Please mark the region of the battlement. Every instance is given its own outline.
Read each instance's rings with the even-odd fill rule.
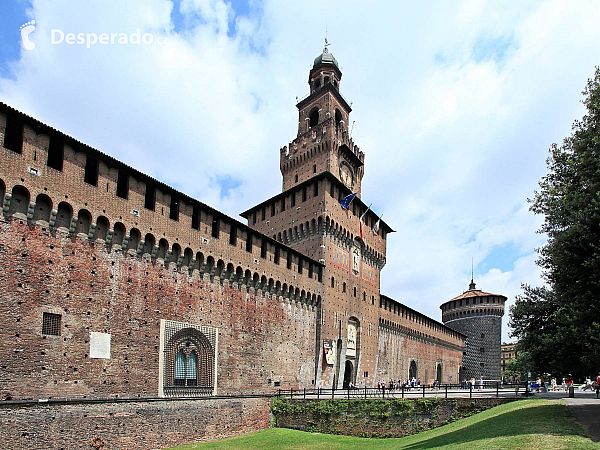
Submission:
[[[101,245],[192,274],[196,272],[206,281],[229,285],[313,304],[317,303],[321,296],[322,264],[293,249],[198,201],[4,104],[0,103],[0,158],[0,197],[3,201],[3,215],[57,232],[66,233],[73,238],[87,239],[92,245]]]

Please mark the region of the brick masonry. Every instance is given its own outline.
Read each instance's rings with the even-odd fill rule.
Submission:
[[[269,399],[264,398],[192,400],[165,400],[146,402],[103,403],[18,406],[0,408],[0,440],[4,449],[17,450],[88,450],[96,448],[104,450],[139,449],[162,449],[204,440],[211,440],[266,428],[270,424]]]

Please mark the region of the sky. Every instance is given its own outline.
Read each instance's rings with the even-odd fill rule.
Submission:
[[[314,58],[322,52],[326,28],[331,51],[341,65],[343,76],[340,89],[352,105],[353,140],[366,155],[362,197],[396,232],[388,237],[387,262],[381,277],[381,292],[440,321],[439,305],[468,289],[472,265],[477,288],[509,297],[503,325],[503,341],[509,341],[508,309],[524,283],[538,286],[544,283],[534,250],[544,244],[546,238],[536,232],[544,219],[530,212],[528,203],[546,170],[547,150],[570,134],[573,121],[584,115],[581,92],[600,61],[600,1],[583,1],[363,1],[157,0],[84,2],[72,0],[5,0],[0,18],[0,100],[232,216],[282,191],[278,149],[296,137],[298,117],[295,102],[310,91],[306,80]],[[113,44],[92,43],[94,35],[117,33]],[[67,33],[83,33],[83,43],[67,44]],[[24,41],[21,27],[31,21],[29,33]],[[127,34],[127,43],[118,43],[120,35]]]

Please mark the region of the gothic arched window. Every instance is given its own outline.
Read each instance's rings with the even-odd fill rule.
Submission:
[[[207,327],[201,327],[202,331],[186,324],[181,324],[182,328],[178,330],[165,330],[170,336],[165,336],[163,392],[168,396],[194,396],[213,393],[215,381],[215,339],[216,331]],[[207,328],[206,333],[202,332]]]

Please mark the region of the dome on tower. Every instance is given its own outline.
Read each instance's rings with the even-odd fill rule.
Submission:
[[[315,58],[313,66],[314,70],[318,65],[323,64],[334,64],[339,70],[339,65],[337,61],[334,56],[330,53],[328,52],[327,48],[324,48],[323,53]]]

